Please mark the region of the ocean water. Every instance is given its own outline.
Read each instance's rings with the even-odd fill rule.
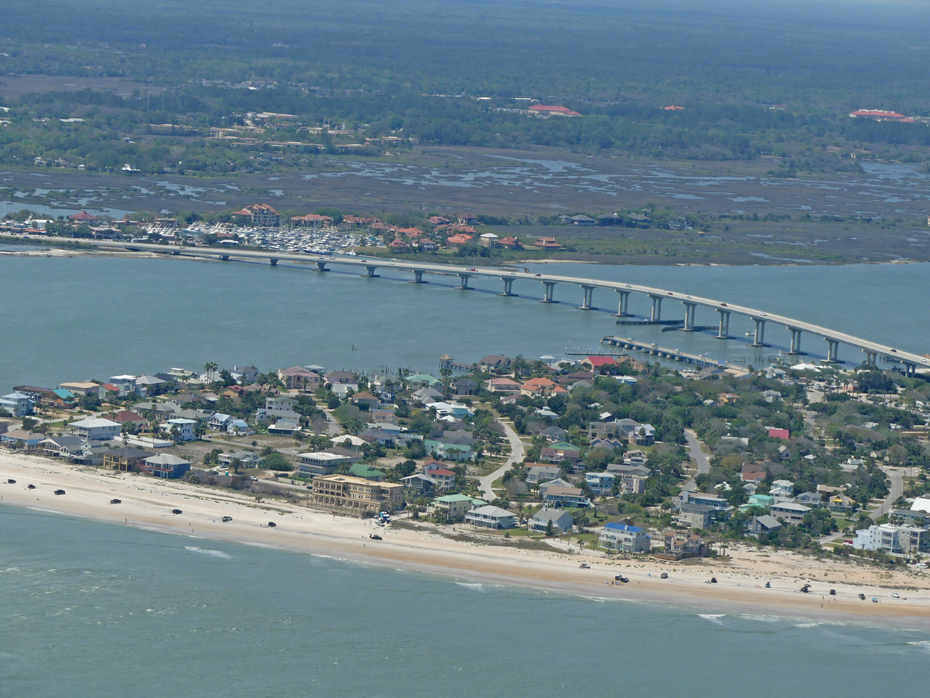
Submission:
[[[824,698],[920,692],[930,651],[930,633],[849,623],[825,623],[773,615],[734,614],[658,604],[599,600],[413,573],[286,551],[191,538],[0,505],[0,697],[206,697],[367,696],[373,698],[575,696],[783,696],[787,690]]]
[[[616,325],[617,294],[595,291],[594,302],[600,311],[581,312],[582,289],[569,284],[557,285],[554,304],[539,303],[543,285],[530,281],[513,284],[518,297],[498,297],[502,287],[497,280],[473,280],[474,291],[457,290],[457,278],[428,276],[429,284],[412,284],[408,275],[384,267],[378,279],[360,278],[356,272],[334,270],[325,274],[291,266],[99,257],[50,258],[0,257],[0,334],[3,338],[0,392],[20,383],[54,387],[58,382],[162,371],[175,366],[198,369],[206,362],[252,364],[264,370],[282,366],[319,364],[331,369],[411,368],[436,372],[441,354],[469,364],[492,352],[532,357],[596,348],[604,335],[619,335],[662,346],[762,366],[790,343],[788,330],[769,325],[765,337],[774,347],[753,350],[744,334],[752,329],[750,320],[731,317],[731,340],[721,342],[709,333],[662,332],[660,328]],[[821,267],[642,267],[547,263],[530,268],[556,273],[636,282],[748,304],[921,353],[930,351],[930,312],[922,299],[930,297],[930,264]],[[815,358],[825,356],[826,344],[819,338],[804,334],[801,347]],[[681,303],[665,301],[662,318],[683,318]],[[630,311],[644,317],[649,311],[649,299],[632,297]],[[859,364],[862,353],[841,345],[840,358]],[[715,325],[718,314],[698,309],[697,324]]]

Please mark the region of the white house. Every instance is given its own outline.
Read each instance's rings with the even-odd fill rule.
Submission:
[[[516,515],[502,508],[491,505],[487,505],[470,511],[465,514],[465,522],[477,526],[496,529],[508,529],[516,526]]]
[[[615,477],[614,473],[608,472],[590,472],[585,475],[586,483],[593,493],[597,495],[608,496],[611,494],[615,483]]]
[[[70,432],[87,440],[104,440],[116,438],[121,434],[121,424],[102,418],[92,418],[88,417],[69,425]]]
[[[573,519],[570,513],[564,510],[552,509],[540,509],[529,521],[527,525],[528,530],[532,532],[542,533],[546,533],[551,522],[552,531],[557,534],[569,533],[573,527]]]
[[[620,552],[649,552],[651,548],[651,540],[642,528],[616,523],[608,523],[599,534],[598,542],[599,546],[608,550]]]
[[[176,428],[179,438],[185,441],[192,441],[197,439],[196,432],[197,420],[178,418],[173,418],[160,425],[161,430],[170,433]]]
[[[19,392],[15,392],[0,397],[0,413],[6,412],[13,416],[25,416],[31,414],[33,410],[33,401],[27,396]]]

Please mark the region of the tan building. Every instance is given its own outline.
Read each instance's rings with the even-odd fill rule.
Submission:
[[[359,477],[339,474],[316,476],[312,482],[311,500],[314,504],[330,508],[337,507],[356,511],[360,514],[366,511],[392,511],[402,506],[403,496],[403,484],[379,482]]]

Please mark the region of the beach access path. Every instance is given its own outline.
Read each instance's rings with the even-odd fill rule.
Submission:
[[[525,457],[525,448],[519,436],[514,429],[512,425],[500,419],[499,422],[502,426],[511,448],[510,456],[502,466],[491,473],[479,479],[479,490],[484,497],[489,502],[496,498],[496,496],[491,486],[493,482],[502,477],[504,473],[514,465],[523,461]]]

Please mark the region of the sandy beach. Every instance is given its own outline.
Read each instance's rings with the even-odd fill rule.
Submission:
[[[729,559],[665,562],[649,558],[609,559],[598,553],[532,550],[451,540],[425,527],[415,530],[391,525],[382,531],[372,521],[333,515],[270,498],[258,503],[254,497],[237,492],[59,463],[36,456],[0,452],[0,503],[99,519],[193,537],[263,545],[488,583],[508,584],[597,597],[645,601],[739,613],[763,613],[821,619],[874,621],[912,628],[930,627],[930,573],[886,570],[828,558],[821,562],[810,556],[744,546],[728,549]],[[629,584],[613,583],[617,573],[629,577]],[[810,582],[812,593],[800,593],[801,585]],[[383,541],[370,540],[369,533],[382,534]],[[474,532],[471,526],[458,526],[458,531]],[[54,495],[55,489],[65,489],[66,495]],[[586,561],[591,569],[579,568]],[[121,504],[109,504],[116,497]]]

